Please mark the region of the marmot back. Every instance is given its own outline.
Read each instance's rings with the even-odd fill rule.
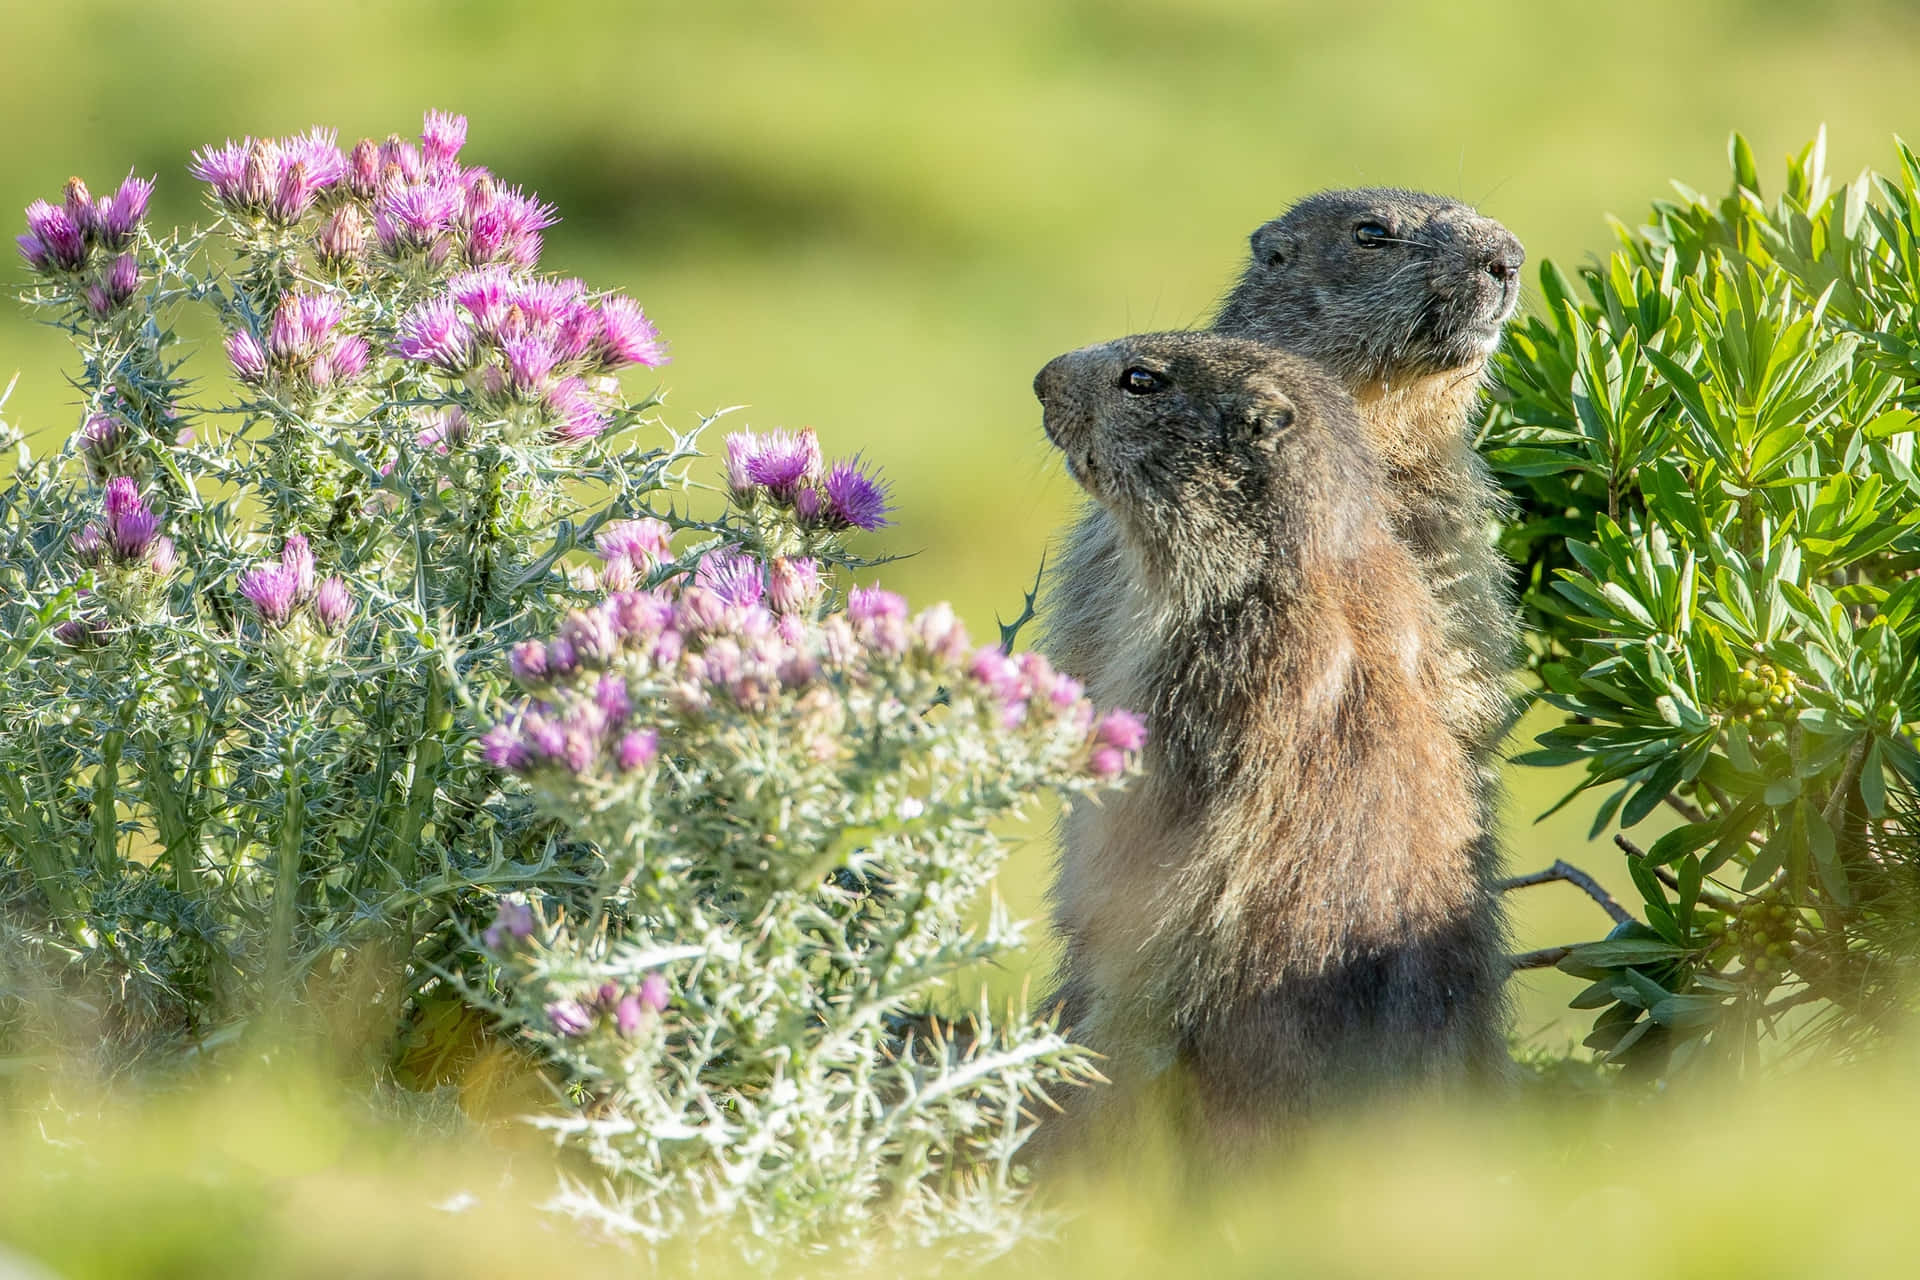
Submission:
[[[1353,405],[1336,380],[1310,362],[1252,343],[1189,333],[1127,338],[1057,358],[1036,379],[1049,437],[1066,453],[1069,469],[1111,521],[1120,571],[1137,587],[1137,609],[1102,656],[1102,697],[1146,709],[1150,727],[1145,776],[1121,795],[1073,808],[1054,894],[1071,983],[1064,994],[1075,1038],[1106,1054],[1113,1085],[1072,1099],[1069,1133],[1175,1080],[1206,1134],[1229,1145],[1257,1137],[1343,1092],[1375,1082],[1457,1078],[1500,1044],[1501,933],[1473,863],[1477,815],[1467,754],[1437,711],[1439,618],[1411,556],[1383,521],[1378,474]]]

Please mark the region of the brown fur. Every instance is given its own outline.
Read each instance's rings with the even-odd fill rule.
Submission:
[[[1500,1050],[1502,933],[1474,860],[1478,816],[1467,754],[1437,709],[1445,659],[1435,607],[1410,554],[1387,526],[1377,468],[1345,391],[1316,365],[1248,342],[1181,333],[1131,338],[1061,356],[1036,380],[1050,434],[1109,521],[1113,576],[1127,591],[1081,665],[1096,701],[1143,708],[1150,721],[1146,776],[1122,794],[1071,811],[1054,894],[1066,948],[1062,1012],[1078,1039],[1106,1055],[1113,1086],[1074,1100],[1072,1130],[1102,1129],[1151,1093],[1172,1088],[1213,1143],[1251,1144],[1342,1093],[1382,1081],[1455,1079]],[[1129,394],[1116,381],[1134,365],[1160,372],[1168,385],[1152,394]]]

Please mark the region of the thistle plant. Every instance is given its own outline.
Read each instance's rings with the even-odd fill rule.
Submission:
[[[1606,789],[1594,833],[1663,815],[1677,824],[1656,839],[1620,837],[1642,904],[1607,940],[1572,948],[1560,966],[1593,982],[1573,1003],[1600,1010],[1589,1045],[1655,1073],[1698,1060],[1751,1061],[1772,1036],[1799,1046],[1820,1029],[1857,1042],[1910,1009],[1920,903],[1914,796],[1920,775],[1915,566],[1920,566],[1920,484],[1913,465],[1920,396],[1920,161],[1902,144],[1898,176],[1862,175],[1837,187],[1823,171],[1824,137],[1789,161],[1784,189],[1769,202],[1744,139],[1734,137],[1732,190],[1717,200],[1682,188],[1639,228],[1620,227],[1612,258],[1571,278],[1549,263],[1540,270],[1544,309],[1516,330],[1500,360],[1502,396],[1486,441],[1525,507],[1507,542],[1527,569],[1527,602],[1540,629],[1534,668],[1561,720],[1523,760],[1584,767],[1579,789]]]
[[[1006,1239],[1020,1227],[1018,1153],[1046,1092],[1089,1071],[1052,1025],[1017,1008],[958,1034],[904,1017],[1021,937],[1002,911],[968,923],[1006,847],[993,824],[1049,791],[1079,793],[1121,781],[1142,743],[1137,719],[1095,709],[1040,658],[972,647],[949,607],[922,610],[845,576],[867,566],[848,541],[889,522],[890,492],[860,458],[828,462],[812,430],[729,435],[724,490],[708,499],[688,476],[700,428],[675,433],[621,378],[666,363],[666,345],[636,301],[537,269],[556,210],[465,159],[465,120],[431,112],[419,137],[340,145],[329,130],[203,147],[189,166],[206,191],[208,225],[162,234],[145,217],[153,184],[135,175],[98,200],[78,181],[27,211],[25,301],[74,340],[83,403],[73,438],[52,458],[23,447],[0,500],[0,826],[0,1046],[40,1054],[66,1007],[101,1011],[74,1039],[103,1070],[200,1056],[315,999],[331,978],[375,955],[376,1065],[426,1006],[454,1003],[517,1045],[557,1096],[547,1122],[600,1169],[558,1202],[607,1229],[652,1239],[747,1222],[756,1241]],[[197,308],[221,327],[208,351],[189,351],[178,325]]]

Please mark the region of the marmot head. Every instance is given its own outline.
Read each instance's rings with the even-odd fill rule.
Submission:
[[[1125,535],[1152,567],[1208,588],[1242,582],[1272,557],[1296,557],[1308,550],[1333,550],[1369,512],[1374,480],[1351,399],[1332,376],[1309,360],[1246,340],[1178,331],[1134,336],[1076,350],[1052,360],[1034,379],[1048,437],[1065,454],[1069,471],[1090,496],[1115,514]]]
[[[1227,302],[1215,327],[1311,355],[1353,385],[1374,380],[1395,381],[1481,365],[1498,343],[1503,325],[1517,305],[1524,248],[1503,225],[1445,197],[1391,187],[1325,192],[1310,196],[1252,233],[1252,261]]]

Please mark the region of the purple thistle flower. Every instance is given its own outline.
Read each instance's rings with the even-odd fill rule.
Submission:
[[[347,163],[338,146],[337,131],[315,126],[306,133],[285,139],[274,145],[288,167],[299,166],[304,172],[306,184],[316,191],[333,186],[346,176]]]
[[[573,672],[578,667],[579,657],[571,640],[561,635],[547,644],[547,667],[553,677],[563,677]]]
[[[628,297],[616,295],[603,300],[597,309],[598,331],[597,352],[601,366],[611,371],[634,363],[656,368],[668,362],[665,348],[655,327],[638,304]]]
[[[822,593],[823,586],[818,563],[809,557],[778,557],[769,566],[769,602],[775,611],[782,614],[809,613]]]
[[[264,624],[276,631],[290,620],[297,595],[297,584],[294,573],[281,564],[268,562],[242,574],[238,584],[240,592],[255,608]]]
[[[371,353],[366,340],[356,335],[346,335],[336,339],[328,351],[315,362],[313,376],[316,386],[324,387],[334,383],[352,381],[365,371]]]
[[[417,447],[423,450],[434,450],[441,453],[448,453],[451,447],[465,443],[469,429],[469,423],[464,411],[456,406],[432,415],[427,424],[416,436],[415,442]]]
[[[532,326],[551,333],[573,315],[590,308],[585,300],[587,290],[584,282],[576,278],[540,279],[521,283],[517,301]]]
[[[408,251],[428,248],[449,225],[461,199],[459,190],[435,185],[420,185],[383,190],[375,205],[375,230],[382,249],[391,256],[400,256]]]
[[[849,595],[845,611],[849,620],[855,623],[883,621],[904,621],[907,615],[907,605],[904,598],[879,586],[852,589]]]
[[[172,538],[163,535],[155,539],[147,559],[147,567],[155,575],[163,578],[171,576],[177,566],[177,548]]]
[[[275,221],[289,226],[298,222],[312,206],[318,190],[310,180],[305,166],[297,161],[283,167],[279,173],[273,194],[268,204],[268,212]]]
[[[87,253],[84,232],[64,210],[44,200],[35,200],[26,210],[27,224],[31,235],[40,247],[38,256],[57,270],[78,270],[85,262]],[[37,255],[28,252],[29,262]],[[22,241],[23,252],[27,252],[27,245]]]
[[[16,241],[20,254],[32,269],[41,272],[50,266],[52,260],[46,247],[37,236],[31,233],[16,235]]]
[[[107,250],[117,252],[130,246],[145,215],[153,188],[153,182],[130,173],[96,217],[98,233],[102,244]]]
[[[1126,770],[1126,757],[1124,752],[1117,748],[1109,747],[1100,747],[1092,753],[1089,762],[1089,771],[1094,777],[1109,781],[1119,778]]]
[[[672,529],[663,520],[647,519],[612,521],[602,527],[595,536],[595,552],[606,562],[625,558],[641,570],[648,570],[670,558]]]
[[[464,372],[472,362],[473,328],[450,297],[434,297],[426,300],[414,307],[401,322],[394,350],[403,357],[429,364],[447,373],[458,374]]]
[[[887,525],[890,506],[887,489],[879,480],[877,472],[869,475],[857,458],[838,462],[829,470],[823,485],[829,524],[836,527],[854,527],[871,531]]]
[[[793,506],[796,518],[803,527],[815,527],[823,523],[826,503],[819,491],[811,487],[803,487],[795,494]]]
[[[968,672],[977,681],[986,686],[1003,707],[1012,707],[1023,703],[1030,691],[1018,663],[996,646],[988,645],[977,650],[968,665]]]
[[[82,290],[81,294],[89,313],[96,318],[103,319],[111,315],[116,308],[103,283],[97,282],[86,285]]]
[[[527,640],[516,645],[510,655],[510,669],[514,679],[522,685],[533,685],[543,682],[548,674],[547,647],[539,641]]]
[[[760,604],[765,594],[764,570],[759,560],[750,555],[729,551],[716,551],[703,558],[695,574],[695,584],[713,593],[726,605],[745,608]]]
[[[136,257],[131,253],[122,253],[114,259],[103,278],[103,285],[108,299],[114,308],[122,306],[132,297],[138,286],[140,279]]]
[[[510,388],[524,397],[531,397],[547,389],[548,379],[558,360],[550,340],[534,333],[507,339],[502,345]]]
[[[88,417],[80,432],[81,439],[80,447],[87,452],[96,456],[111,454],[128,441],[129,433],[126,424],[118,417],[105,413],[97,413]]]
[[[584,1034],[592,1028],[594,1021],[593,1011],[579,1001],[565,1000],[551,1003],[545,1006],[545,1014],[554,1031],[564,1037],[572,1038]]]
[[[310,359],[322,350],[343,316],[343,308],[338,299],[325,294],[293,293],[282,301],[270,324],[266,347],[269,354],[278,361],[289,362]]]
[[[293,580],[296,599],[306,600],[314,590],[316,563],[307,538],[299,534],[290,534],[285,539],[281,556],[281,564]]]
[[[599,340],[600,326],[598,318],[593,310],[583,307],[563,315],[559,322],[553,345],[560,362],[564,364],[579,361],[591,352]]]
[[[216,202],[230,209],[243,212],[255,211],[267,199],[266,180],[259,143],[250,137],[238,143],[230,139],[220,146],[208,145],[195,151],[189,167],[190,175],[209,184]]]
[[[472,316],[473,322],[484,333],[491,337],[500,337],[500,327],[512,306],[515,289],[505,270],[493,268],[465,272],[455,276],[447,284],[449,296]]]
[[[639,995],[630,993],[619,1000],[614,1010],[615,1025],[619,1033],[624,1036],[631,1036],[637,1033],[647,1022],[649,1014]]]
[[[594,695],[596,703],[611,724],[622,724],[632,713],[631,699],[624,679],[614,674],[606,674],[596,683]]]
[[[746,473],[753,482],[763,487],[777,500],[790,501],[799,488],[818,480],[821,464],[821,456],[816,434],[810,427],[798,433],[776,430],[757,439],[757,448],[747,461]]]
[[[642,1003],[656,1013],[662,1012],[667,1008],[670,998],[670,988],[664,976],[657,972],[651,972],[643,979],[638,993]]]
[[[468,123],[465,116],[430,110],[425,113],[422,135],[422,150],[425,163],[432,168],[450,168],[466,140]]]
[[[63,189],[63,211],[85,241],[92,242],[96,237],[97,211],[90,192],[83,180],[75,176],[69,178]]]
[[[89,565],[97,564],[105,554],[105,539],[99,526],[93,523],[88,523],[71,540],[70,547],[76,558]]]
[[[915,638],[924,649],[938,661],[958,665],[966,659],[970,649],[970,641],[964,626],[957,617],[951,605],[941,602],[922,612],[915,620],[913,626]]]
[[[632,772],[649,766],[658,755],[658,733],[653,728],[628,732],[620,740],[616,749],[616,761],[621,771]]]
[[[109,515],[106,533],[108,544],[115,558],[126,565],[145,560],[156,538],[160,525],[160,518],[141,504],[131,510],[117,515]]]
[[[1096,742],[1103,747],[1110,747],[1126,752],[1137,752],[1144,746],[1147,736],[1147,727],[1143,718],[1130,710],[1115,708],[1106,713],[1097,724],[1094,731]]]
[[[597,608],[573,610],[561,624],[559,639],[570,644],[578,661],[601,665],[611,660],[618,652],[619,644],[612,618],[607,611]]]
[[[382,159],[379,145],[370,139],[363,138],[354,145],[346,161],[344,177],[347,187],[357,198],[370,199],[377,193],[382,169]]]
[[[336,209],[322,225],[315,238],[316,255],[323,264],[338,269],[352,264],[364,257],[367,243],[366,219],[357,205],[348,204]]]
[[[53,633],[60,642],[72,648],[81,649],[93,647],[101,638],[101,632],[95,622],[85,617],[76,617],[57,624],[53,629]]]
[[[342,631],[354,612],[354,602],[345,582],[336,575],[323,580],[314,591],[311,607],[315,619],[328,634],[337,634]]]
[[[510,943],[526,940],[533,935],[535,923],[530,904],[508,898],[498,900],[495,919],[482,933],[483,944],[490,950],[497,952],[505,950]]]
[[[233,333],[226,339],[225,348],[236,375],[243,383],[257,384],[265,378],[267,366],[267,355],[256,338],[244,329]]]
[[[725,440],[728,480],[730,489],[738,496],[745,497],[752,495],[757,487],[750,470],[750,465],[758,453],[758,440],[750,431],[728,433]]]
[[[497,724],[481,737],[481,753],[486,762],[497,769],[515,771],[522,771],[531,764],[532,758],[526,747],[517,734],[505,724]]]
[[[137,485],[130,477],[117,477],[107,484],[103,500],[104,510],[110,520],[143,507]]]

